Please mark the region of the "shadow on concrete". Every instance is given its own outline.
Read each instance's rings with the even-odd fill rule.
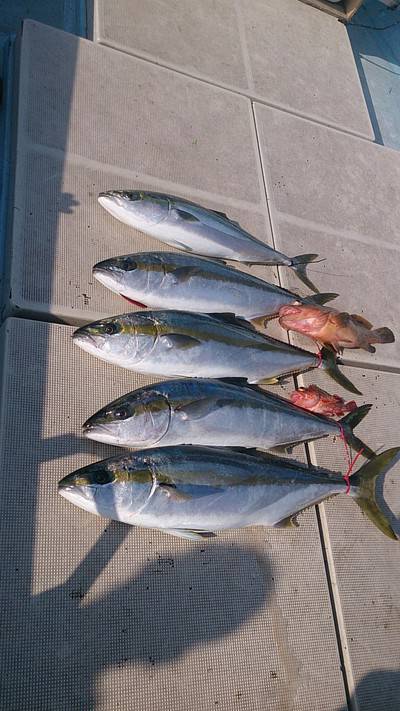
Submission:
[[[364,676],[360,683],[357,685],[355,694],[357,705],[351,706],[361,711],[399,711],[400,705],[400,669],[395,669],[389,670],[383,669],[371,672]],[[348,711],[348,706],[343,706],[337,711]],[[354,698],[351,699],[354,705]]]
[[[400,114],[399,110],[400,100],[400,7],[390,9],[377,0],[367,0],[347,26],[348,33],[375,136],[376,142],[400,150]]]
[[[151,559],[139,572],[121,585],[116,585],[94,600],[86,602],[87,593],[118,547],[125,542],[128,532],[140,536],[141,532],[112,521],[88,554],[65,583],[36,596],[27,595],[22,604],[17,637],[4,640],[9,657],[15,664],[15,675],[3,675],[3,709],[45,709],[61,711],[75,709],[94,711],[97,707],[95,691],[97,678],[109,667],[128,668],[139,665],[143,685],[151,683],[151,672],[154,667],[170,662],[184,654],[189,649],[230,634],[266,605],[272,570],[264,556],[262,566],[253,552],[236,546],[192,544],[192,550],[173,557]],[[130,709],[139,708],[133,694]],[[126,556],[134,555],[127,544]]]

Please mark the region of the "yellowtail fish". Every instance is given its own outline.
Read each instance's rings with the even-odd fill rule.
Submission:
[[[195,540],[214,535],[217,531],[253,526],[284,526],[293,524],[293,517],[299,512],[334,495],[346,492],[346,483],[341,476],[320,468],[310,469],[299,463],[250,451],[240,452],[228,448],[182,447],[157,448],[126,454],[87,466],[68,475],[59,482],[58,490],[63,497],[86,511],[141,527],[157,529],[178,536]],[[349,493],[368,518],[388,537],[398,540],[376,498],[376,482],[379,475],[390,468],[398,457],[400,451],[399,447],[386,451],[364,464],[351,478]]]

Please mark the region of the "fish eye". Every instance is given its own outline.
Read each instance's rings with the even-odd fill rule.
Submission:
[[[137,268],[137,262],[133,259],[130,257],[128,257],[123,260],[123,267],[125,271],[129,271],[134,270]]]
[[[121,407],[114,412],[114,416],[118,419],[124,419],[128,418],[129,414],[127,408]]]
[[[110,322],[103,325],[103,332],[108,335],[113,335],[117,333],[118,333],[119,329],[118,325],[115,323]]]
[[[133,191],[125,190],[126,191],[121,191],[121,197],[128,200],[132,202],[135,201],[141,200],[143,198],[143,194],[137,191]]]

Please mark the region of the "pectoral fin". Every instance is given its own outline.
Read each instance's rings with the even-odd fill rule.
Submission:
[[[199,222],[200,220],[190,212],[187,212],[181,209],[175,208],[175,212],[178,214],[181,219],[187,222]]]
[[[158,483],[158,488],[169,498],[174,501],[179,502],[183,502],[191,499],[192,497],[191,495],[178,490],[175,484],[170,483],[166,483],[160,482],[162,483]]]
[[[160,337],[166,344],[168,348],[186,349],[194,347],[200,344],[202,342],[197,339],[191,336],[186,335],[182,334],[176,334],[173,333],[169,334],[162,334]]]
[[[159,529],[174,536],[194,541],[200,541],[208,538],[212,538],[216,536],[215,532],[207,531],[198,531],[187,529]]]
[[[175,412],[180,415],[183,420],[197,420],[207,416],[209,414],[229,403],[229,400],[206,398],[201,399],[177,406],[174,411]]]
[[[176,283],[182,283],[186,282],[193,276],[199,273],[198,268],[194,267],[186,266],[188,267],[179,267],[173,271],[173,277]]]

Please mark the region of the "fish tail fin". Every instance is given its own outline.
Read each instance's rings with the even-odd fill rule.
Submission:
[[[335,299],[339,296],[337,293],[316,293],[302,298],[302,302],[308,304],[312,304],[323,305],[328,302]]]
[[[365,514],[380,531],[393,540],[399,540],[396,535],[383,511],[380,509],[376,500],[376,485],[378,477],[390,469],[399,457],[400,447],[394,447],[383,452],[376,456],[361,467],[351,478],[351,484],[357,488],[356,492],[352,494],[357,504]]]
[[[318,293],[318,289],[308,277],[306,269],[308,264],[316,260],[318,256],[317,254],[303,254],[292,258],[290,266],[295,272],[300,280],[313,291]]]
[[[374,459],[375,454],[362,440],[355,436],[353,430],[364,418],[369,412],[372,406],[371,404],[365,404],[355,409],[340,419],[339,423],[343,429],[347,443],[356,451],[362,453],[367,459]]]
[[[345,389],[354,394],[363,395],[355,386],[338,368],[336,354],[331,350],[327,348],[323,348],[321,351],[321,366],[333,380],[339,384]]]
[[[392,343],[395,341],[395,337],[393,333],[389,328],[385,327],[381,327],[371,331],[370,330],[369,337],[370,342],[383,343]]]

